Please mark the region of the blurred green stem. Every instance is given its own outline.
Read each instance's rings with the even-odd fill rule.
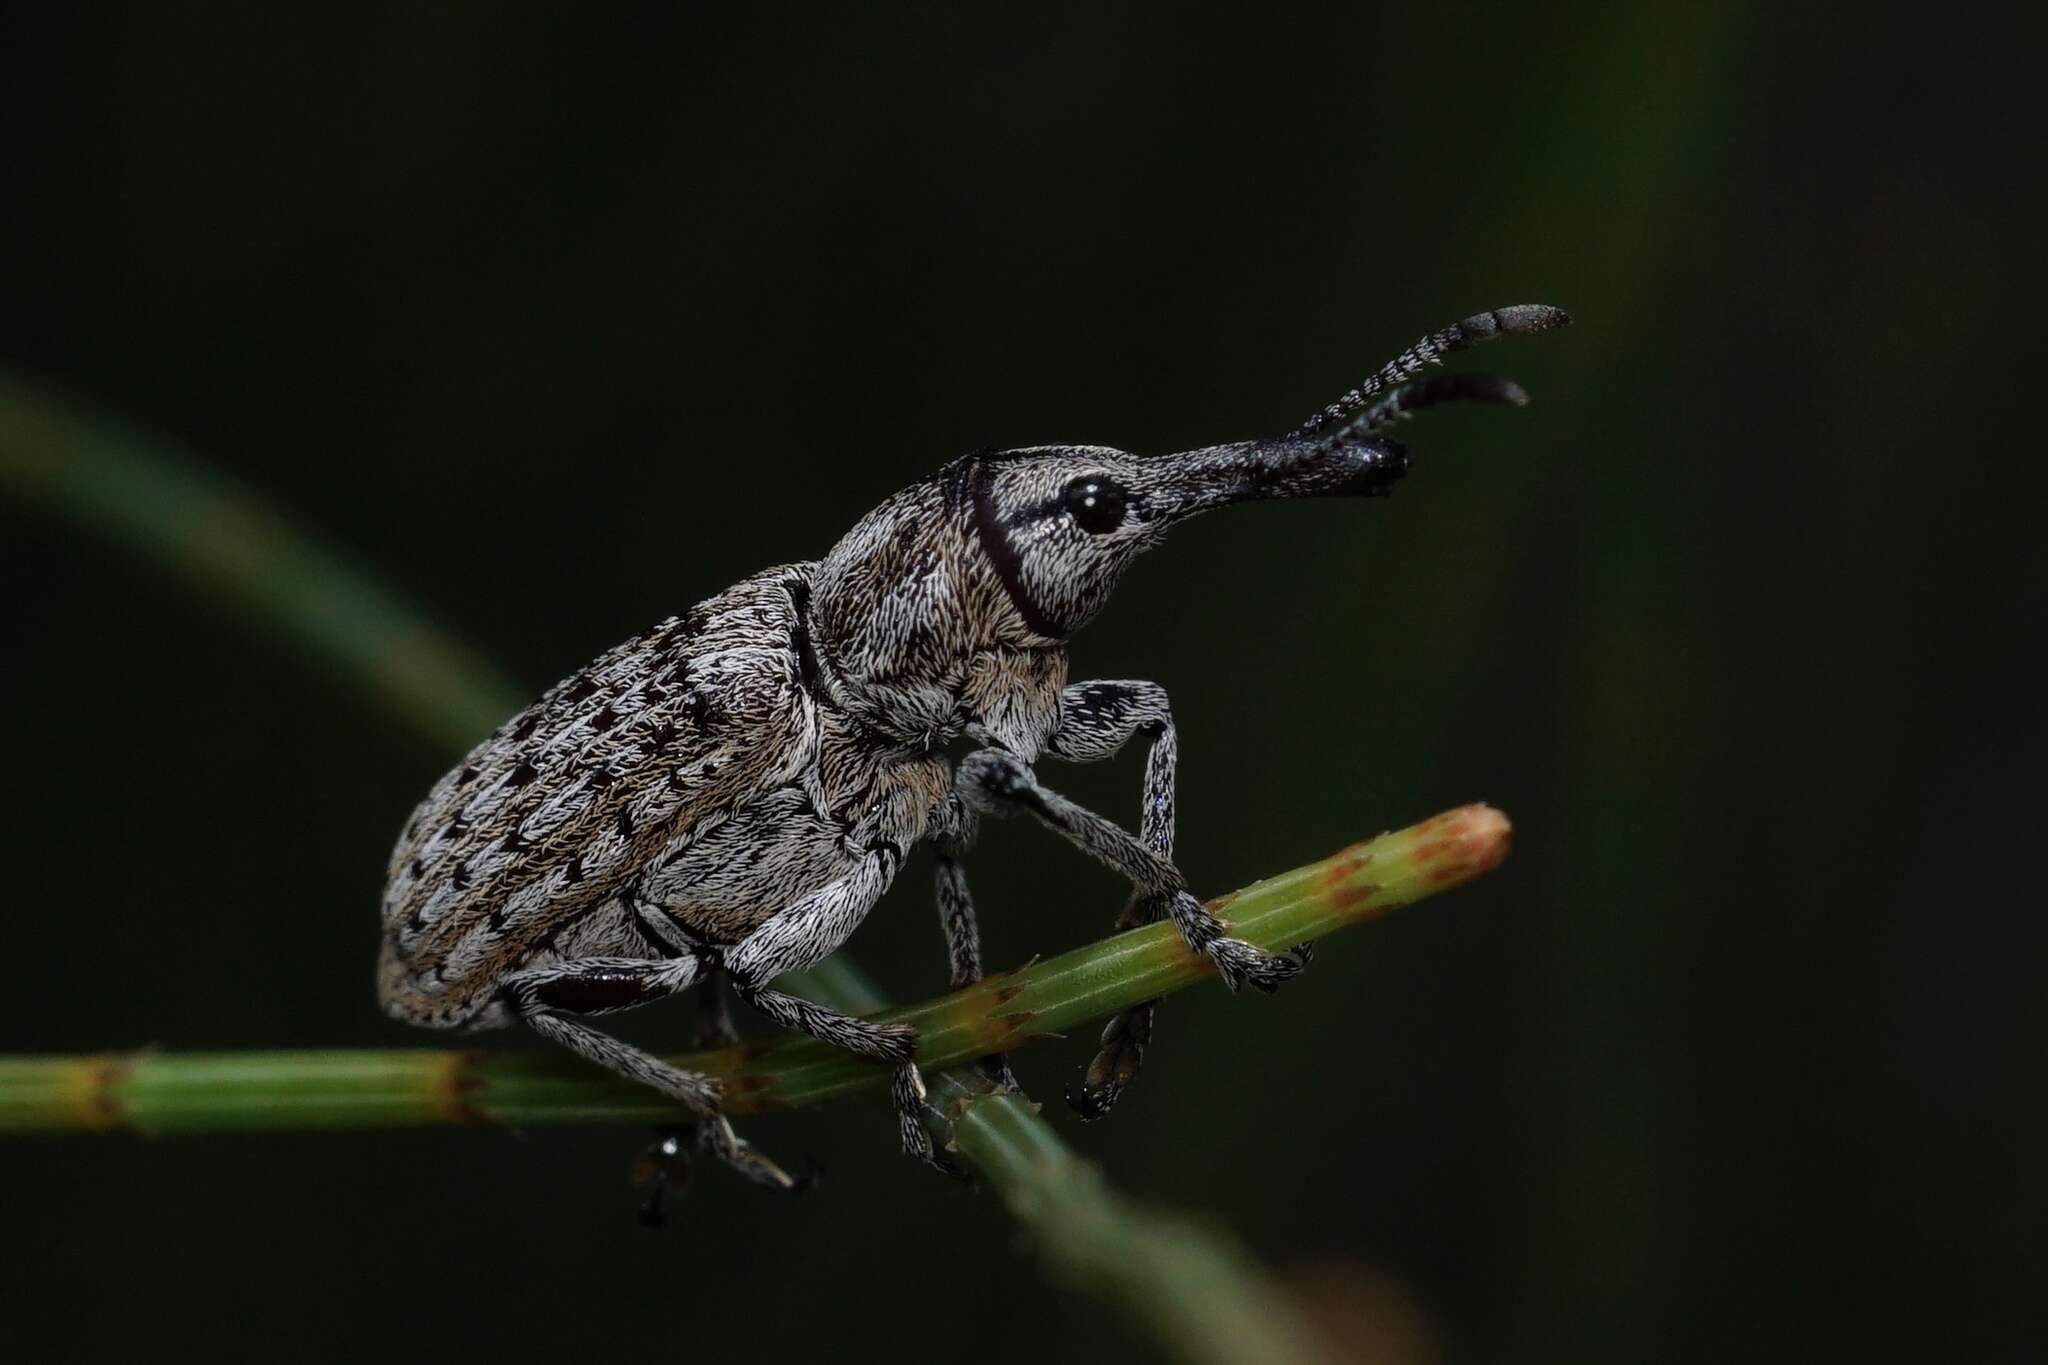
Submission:
[[[993,1094],[975,1069],[942,1069],[1189,984],[1211,973],[1161,924],[1106,940],[893,1015],[926,1028],[921,1054],[955,1154],[1033,1234],[1051,1269],[1076,1285],[1132,1308],[1176,1356],[1213,1365],[1331,1358],[1291,1301],[1229,1237],[1122,1200],[1021,1096]],[[430,741],[457,750],[475,742],[524,700],[479,657],[452,641],[390,591],[303,535],[262,499],[167,446],[0,370],[0,487],[126,545],[348,673]],[[551,1056],[409,1050],[0,1059],[0,1131],[133,1127],[150,1130],[348,1126],[484,1118],[512,1124],[670,1116],[669,1107],[607,1075]],[[1251,888],[1218,904],[1239,934],[1271,948],[1310,938],[1479,875],[1506,853],[1507,821],[1486,807],[1467,807]],[[804,1039],[743,1046],[694,1061],[727,1077],[733,1110],[814,1102],[879,1080],[872,1068]],[[851,964],[828,960],[797,983],[822,1002],[869,1013],[882,1002]]]
[[[75,403],[61,401],[22,376],[0,369],[0,491],[46,507],[178,574],[206,596],[230,603],[261,626],[321,660],[338,665],[407,723],[438,745],[464,751],[529,700],[476,654],[436,628],[389,589],[304,534],[261,497],[161,440],[139,433]]]

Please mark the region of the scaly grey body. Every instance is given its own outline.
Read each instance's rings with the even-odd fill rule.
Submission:
[[[1480,375],[1415,376],[1445,354],[1497,335],[1544,331],[1568,321],[1557,309],[1523,305],[1476,316],[1425,339],[1291,436],[1147,458],[1099,447],[1053,446],[966,456],[883,502],[820,561],[765,570],[600,657],[502,726],[437,783],[406,825],[389,861],[378,991],[388,1013],[421,1026],[483,1028],[523,1021],[574,1051],[670,1094],[698,1117],[698,1141],[752,1177],[785,1187],[796,1182],[738,1138],[719,1114],[717,1083],[625,1045],[581,1021],[723,979],[775,1022],[896,1066],[893,1094],[905,1149],[934,1164],[911,1031],[856,1020],[768,988],[773,977],[814,964],[842,944],[889,885],[911,846],[937,841],[939,906],[956,987],[981,977],[974,912],[960,863],[982,815],[1024,810],[1133,883],[1122,924],[1170,915],[1191,947],[1212,956],[1228,986],[1272,989],[1306,965],[1306,950],[1271,956],[1224,934],[1171,864],[1176,737],[1164,689],[1136,680],[1068,684],[1066,640],[1098,611],[1128,563],[1177,521],[1213,506],[1265,498],[1385,494],[1406,469],[1405,451],[1379,433],[1414,410],[1449,400],[1526,401],[1516,386]],[[1031,766],[1043,756],[1085,763],[1110,757],[1136,734],[1150,741],[1137,837],[1040,786]],[[1149,1004],[1113,1020],[1074,1104],[1089,1118],[1106,1112],[1141,1061],[1153,1019]],[[944,750],[961,739],[979,746],[954,769]],[[714,1038],[730,1030],[714,999]]]

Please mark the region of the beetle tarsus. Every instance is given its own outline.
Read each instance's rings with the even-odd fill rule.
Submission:
[[[954,1162],[938,1150],[934,1142],[929,1120],[931,1116],[927,1088],[915,1062],[904,1061],[897,1069],[891,1088],[891,1099],[897,1114],[901,1145],[905,1153],[938,1172],[955,1178],[966,1179],[966,1173]]]
[[[734,1133],[728,1120],[721,1114],[706,1120],[703,1126],[709,1149],[727,1164],[752,1181],[789,1192],[796,1192],[806,1187],[773,1160]]]
[[[1069,1085],[1064,1095],[1069,1106],[1083,1122],[1093,1122],[1105,1117],[1138,1073],[1151,1040],[1154,1015],[1153,1002],[1145,1002],[1113,1017],[1102,1031],[1099,1050],[1089,1064],[1079,1085]]]
[[[1313,957],[1312,944],[1298,944],[1283,954],[1270,954],[1243,940],[1225,936],[1213,939],[1204,950],[1214,964],[1228,989],[1237,995],[1247,984],[1268,995],[1305,969]]]

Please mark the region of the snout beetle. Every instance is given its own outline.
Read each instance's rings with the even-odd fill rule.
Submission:
[[[905,1151],[936,1165],[912,1030],[853,1018],[772,988],[775,977],[816,963],[843,943],[887,889],[912,845],[935,842],[937,901],[956,989],[982,976],[975,912],[961,865],[982,817],[1024,811],[1132,884],[1121,925],[1169,916],[1190,948],[1210,957],[1228,988],[1274,990],[1307,964],[1307,948],[1271,955],[1228,935],[1190,892],[1172,860],[1177,737],[1165,689],[1151,681],[1068,682],[1067,639],[1096,614],[1130,562],[1180,520],[1214,507],[1262,499],[1385,495],[1407,470],[1406,450],[1383,434],[1401,418],[1444,401],[1526,402],[1516,384],[1480,374],[1422,375],[1445,355],[1500,336],[1544,332],[1569,321],[1557,308],[1521,304],[1475,315],[1424,338],[1291,434],[1148,458],[1086,445],[968,454],[884,501],[820,560],[765,570],[601,656],[504,724],[437,783],[409,819],[389,861],[377,989],[389,1015],[428,1028],[485,1029],[520,1021],[573,1052],[669,1095],[694,1115],[701,1145],[755,1181],[787,1188],[799,1183],[735,1134],[720,1112],[719,1084],[616,1040],[584,1020],[706,986],[710,1042],[732,1037],[718,979],[776,1024],[895,1067],[891,1092]],[[1149,742],[1137,836],[1041,785],[1034,762],[1107,760],[1136,735]],[[1085,1118],[1104,1114],[1136,1072],[1150,1038],[1152,1004],[1113,1019],[1074,1102]],[[953,768],[943,750],[961,737],[977,747]]]

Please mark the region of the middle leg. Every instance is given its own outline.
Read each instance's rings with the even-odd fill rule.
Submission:
[[[977,916],[962,861],[974,843],[979,817],[953,792],[940,809],[940,827],[934,838],[935,854],[934,882],[937,907],[948,950],[950,987],[957,991],[984,979]],[[978,1066],[995,1086],[1010,1091],[1019,1090],[1005,1053],[994,1053],[980,1059]]]
[[[1062,693],[1059,724],[1046,749],[1047,756],[1079,764],[1110,760],[1135,736],[1144,735],[1148,741],[1139,828],[1139,840],[1162,857],[1171,860],[1174,840],[1177,737],[1166,690],[1154,681],[1088,681],[1068,686]],[[1079,1086],[1067,1089],[1067,1102],[1085,1122],[1105,1116],[1140,1070],[1153,1035],[1157,1001],[1146,1001],[1112,1017],[1102,1031],[1099,1050],[1090,1063]],[[1134,890],[1115,926],[1120,929],[1139,927],[1170,911],[1161,897]]]

